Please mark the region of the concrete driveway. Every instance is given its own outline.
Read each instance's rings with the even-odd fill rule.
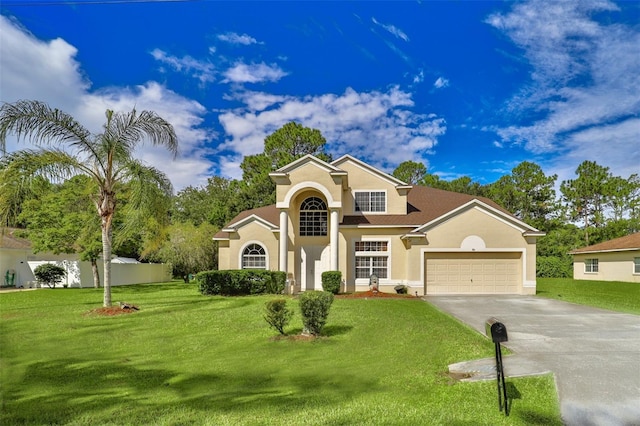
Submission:
[[[559,395],[563,420],[567,425],[640,426],[640,316],[613,312],[560,301],[529,296],[426,296],[426,300],[444,312],[448,313],[485,335],[484,324],[489,317],[496,317],[506,326],[509,340],[505,345],[515,353],[502,359],[506,378],[524,375],[554,372]],[[482,377],[495,379],[495,360],[487,359],[451,366],[455,369],[473,371]],[[488,367],[492,374],[486,374]]]

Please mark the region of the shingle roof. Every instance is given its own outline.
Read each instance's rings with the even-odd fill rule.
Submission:
[[[640,250],[640,232],[637,233],[614,239],[574,250],[569,253],[574,254],[595,252],[616,251],[636,250]]]
[[[488,198],[459,193],[421,186],[413,186],[407,197],[407,215],[360,215],[344,216],[341,225],[401,226],[416,227],[423,225],[446,214],[447,213],[476,199],[512,217],[513,215]],[[260,217],[277,227],[279,222],[279,212],[275,205],[244,211],[231,220],[228,224],[234,224],[252,215]],[[214,238],[225,239],[229,237],[228,233],[219,231]]]
[[[15,228],[0,228],[0,248],[13,249],[19,249],[26,250],[31,249],[31,243],[27,239],[16,236],[22,230]]]

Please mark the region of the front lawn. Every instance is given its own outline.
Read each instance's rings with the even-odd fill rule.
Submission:
[[[640,314],[640,283],[576,280],[569,278],[537,278],[537,295],[579,304],[591,306],[626,313]]]
[[[348,425],[352,424],[435,425],[467,424],[480,425],[561,425],[553,376],[506,380],[512,404],[509,418],[498,410],[496,382],[459,383],[446,375],[448,363],[493,356],[493,344],[484,337],[417,299],[335,299],[323,337],[316,340],[278,339],[262,317],[265,302],[275,296],[260,296],[229,298],[200,296],[195,285],[173,283],[169,284],[114,287],[112,300],[130,302],[140,307],[139,312],[109,317],[88,313],[99,306],[103,290],[85,289],[48,289],[0,294],[0,365],[1,399],[0,424],[155,425],[197,424],[202,425]],[[294,337],[302,331],[296,299],[287,302],[297,311],[286,333]]]

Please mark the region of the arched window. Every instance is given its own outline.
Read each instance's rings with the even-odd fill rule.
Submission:
[[[258,244],[252,243],[247,246],[244,250],[242,254],[242,269],[266,269],[266,252],[264,248]]]
[[[300,210],[300,236],[327,236],[327,229],[328,217],[326,204],[323,200],[317,197],[309,197],[302,202]]]

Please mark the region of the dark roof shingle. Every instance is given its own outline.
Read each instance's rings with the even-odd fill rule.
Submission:
[[[570,252],[570,254],[574,254],[594,252],[614,251],[631,250],[640,250],[640,232],[637,233],[588,246],[576,249]]]
[[[513,217],[513,215],[488,198],[459,193],[421,186],[413,186],[407,197],[407,215],[344,215],[341,225],[401,226],[410,226],[417,227],[425,224],[476,199]],[[278,227],[279,219],[279,212],[275,205],[265,207],[244,211],[231,220],[228,224],[234,224],[254,214]],[[228,233],[221,231],[216,234],[214,238],[229,238]]]

